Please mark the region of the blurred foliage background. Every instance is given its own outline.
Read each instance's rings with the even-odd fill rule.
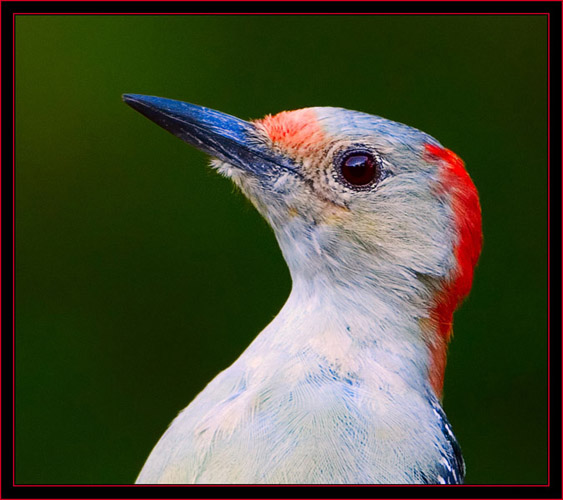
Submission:
[[[132,483],[150,451],[171,420],[217,373],[231,364],[281,307],[290,289],[290,278],[272,233],[246,200],[207,166],[208,159],[121,103],[122,92],[151,94],[198,103],[247,119],[287,109],[319,105],[339,106],[377,114],[425,130],[462,156],[481,194],[485,244],[471,296],[457,313],[446,378],[444,404],[467,460],[467,483],[545,483],[547,475],[546,440],[546,213],[547,207],[546,94],[546,17],[533,16],[16,16],[16,483]]]

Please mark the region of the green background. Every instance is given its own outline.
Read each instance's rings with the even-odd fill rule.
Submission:
[[[444,405],[467,460],[467,483],[546,483],[546,397],[546,182],[547,24],[544,16],[21,16],[16,18],[16,483],[132,483],[149,452],[174,416],[220,371],[230,365],[281,307],[290,289],[290,278],[272,233],[246,200],[208,167],[206,156],[176,139],[122,103],[122,92],[156,95],[197,103],[248,119],[288,109],[319,105],[339,106],[364,111],[409,124],[429,133],[463,157],[482,197],[485,243],[471,296],[457,313],[446,378]]]

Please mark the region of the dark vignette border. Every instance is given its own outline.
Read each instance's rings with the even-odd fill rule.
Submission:
[[[1,177],[2,199],[2,282],[1,395],[2,409],[1,426],[2,434],[0,498],[271,498],[562,498],[561,473],[561,303],[554,300],[555,293],[547,291],[549,300],[549,405],[550,412],[549,485],[391,486],[285,486],[233,485],[215,486],[74,485],[14,485],[13,480],[14,417],[13,412],[13,318],[14,220],[14,149],[15,141],[13,124],[14,90],[14,15],[37,14],[186,14],[371,14],[433,14],[455,13],[469,15],[503,14],[507,15],[546,14],[549,30],[549,146],[548,206],[549,240],[548,284],[550,290],[561,290],[561,168],[561,31],[562,1],[539,2],[527,1],[436,1],[432,2],[418,1],[284,2],[176,1],[154,2],[64,1],[60,2],[38,1],[0,1],[1,5],[2,105],[2,166]]]

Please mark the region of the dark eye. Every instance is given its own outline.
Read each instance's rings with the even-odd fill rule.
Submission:
[[[343,157],[340,162],[340,168],[342,176],[350,185],[360,187],[372,184],[378,175],[378,168],[376,159],[371,153],[365,152],[352,152]]]

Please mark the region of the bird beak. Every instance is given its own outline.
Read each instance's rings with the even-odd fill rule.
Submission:
[[[266,174],[270,175],[281,167],[293,170],[289,160],[273,153],[262,141],[255,125],[227,114],[204,107],[180,101],[158,97],[135,94],[123,94],[123,101],[134,109],[179,138],[210,155],[242,169],[262,176]]]

